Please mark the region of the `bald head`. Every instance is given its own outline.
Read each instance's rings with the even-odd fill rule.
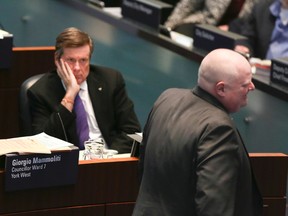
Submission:
[[[250,64],[243,56],[236,52],[232,50],[226,49],[217,49],[212,51],[205,57],[201,63],[199,70],[198,77],[198,85],[202,88],[210,93],[217,82],[223,81],[229,83],[233,82],[243,70],[251,70]]]
[[[219,100],[229,111],[234,112],[239,109],[234,108],[230,110],[229,97],[232,96],[227,94],[233,91],[234,92],[237,90],[242,88],[242,86],[247,86],[247,90],[246,94],[243,90],[243,94],[247,95],[249,91],[254,89],[254,85],[251,81],[252,77],[251,71],[251,67],[248,61],[240,54],[232,50],[226,49],[217,49],[212,51],[205,57],[201,63],[198,74],[198,85],[203,89],[208,92]]]

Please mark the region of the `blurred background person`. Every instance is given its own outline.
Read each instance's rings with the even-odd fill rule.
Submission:
[[[260,0],[254,7],[252,12],[247,19],[234,20],[236,21],[230,25],[229,30],[238,33],[247,37],[248,41],[240,45],[236,46],[236,50],[243,53],[248,53],[252,56],[262,59],[270,59],[288,56],[288,0]]]
[[[228,29],[227,25],[233,20],[238,17],[244,17],[249,14],[254,4],[258,0],[180,0],[164,24],[165,27],[169,29],[189,36],[193,36],[194,26],[196,24],[208,24],[216,26],[220,26],[224,30]]]

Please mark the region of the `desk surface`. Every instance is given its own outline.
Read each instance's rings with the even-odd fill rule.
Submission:
[[[137,163],[138,159],[134,158],[125,158],[120,159],[112,159],[84,161],[79,161],[77,181],[75,185],[69,185],[45,188],[42,188],[9,192],[4,191],[4,180],[5,172],[0,169],[0,215],[5,215],[15,213],[22,216],[53,215],[75,215],[122,216],[131,215],[138,192],[139,185],[137,171]]]
[[[7,192],[4,189],[5,182],[4,181],[5,174],[4,170],[0,170],[0,215],[37,216],[43,216],[56,215],[63,216],[80,215],[84,216],[88,215],[107,216],[126,216],[131,215],[138,192],[139,185],[138,168],[138,158],[121,158],[113,159],[79,161],[79,169],[77,181],[75,185],[71,185]],[[256,179],[258,182],[260,190],[264,199],[264,203],[267,207],[263,210],[267,213],[265,216],[284,216],[285,208],[285,196],[287,172],[287,155],[270,153],[268,154],[250,154],[250,156]]]

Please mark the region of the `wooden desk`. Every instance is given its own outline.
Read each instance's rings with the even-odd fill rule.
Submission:
[[[138,158],[127,158],[123,159],[111,159],[88,161],[79,161],[79,169],[78,180],[75,185],[46,188],[11,192],[6,192],[3,190],[4,180],[4,171],[0,170],[0,215],[35,216],[47,216],[54,215],[64,216],[79,215],[83,216],[87,215],[108,216],[127,216],[132,214],[134,203],[136,199],[138,191],[137,162]]]
[[[264,205],[264,216],[285,216],[286,208],[286,194],[287,180],[288,160],[288,156],[284,154],[278,153],[249,153],[250,157],[252,166],[254,171],[255,177],[259,187],[259,189],[263,197]]]
[[[139,188],[137,172],[138,158],[125,158],[121,159],[113,159],[86,161],[80,161],[79,165],[78,182],[74,185],[10,192],[4,192],[4,171],[0,169],[0,215],[28,216],[68,216],[79,215],[84,216],[88,215],[107,216],[127,216],[131,215],[133,210]],[[251,160],[257,182],[264,199],[264,216],[285,216],[287,171],[288,167],[288,156],[283,154],[257,154],[250,154]]]
[[[42,73],[47,72],[53,68],[54,68],[54,47],[17,47],[13,48],[12,60],[12,64],[11,68],[7,69],[0,69],[0,100],[2,104],[0,107],[0,138],[7,138],[19,136],[19,115],[18,117],[19,109],[19,92],[22,82],[28,78],[33,75]]]

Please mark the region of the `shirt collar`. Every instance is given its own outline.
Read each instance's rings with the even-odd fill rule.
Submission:
[[[80,88],[81,90],[85,90],[85,92],[88,88],[87,81],[86,80],[81,83]]]
[[[228,114],[229,114],[228,110],[213,96],[199,86],[198,85],[192,89],[193,94],[194,94],[211,104],[220,109],[224,111]]]

